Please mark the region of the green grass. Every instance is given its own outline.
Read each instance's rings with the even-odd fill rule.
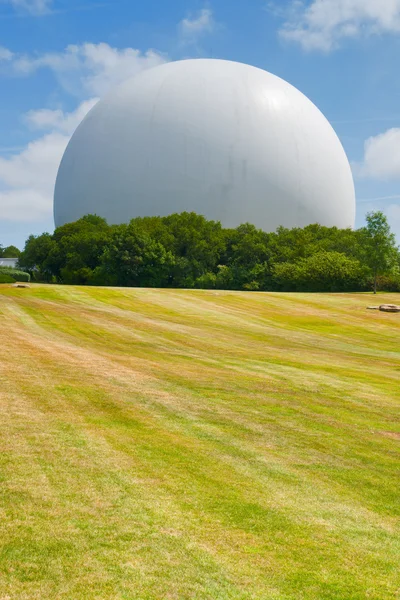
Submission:
[[[400,418],[400,315],[365,310],[377,301],[370,295],[252,294],[248,293],[65,287],[33,285],[29,290],[0,286],[0,600],[13,600],[134,600],[184,599],[327,600],[400,599]],[[379,296],[378,301],[400,303],[395,294]]]

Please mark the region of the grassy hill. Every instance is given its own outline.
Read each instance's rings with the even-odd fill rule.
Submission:
[[[376,301],[367,295],[254,294],[222,292],[34,286],[30,290],[0,286],[0,600],[232,599],[305,600],[395,599],[400,597],[400,495],[399,488],[400,430],[400,315],[366,311],[366,306]],[[396,295],[383,295],[378,301],[400,302]]]

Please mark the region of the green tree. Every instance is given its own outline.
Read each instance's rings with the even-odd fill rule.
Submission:
[[[277,263],[274,267],[274,280],[281,291],[327,292],[357,291],[362,289],[365,279],[365,270],[358,260],[337,252],[328,252],[322,251],[311,256],[301,259],[295,263]]]
[[[38,280],[51,281],[54,274],[51,265],[51,258],[52,254],[56,249],[56,243],[48,232],[38,236],[31,235],[26,242],[23,250],[19,258],[18,263],[20,267],[30,272],[34,278]]]
[[[20,256],[21,252],[16,246],[11,245],[7,247],[2,247],[4,246],[0,245],[0,257],[3,258],[17,258]]]
[[[94,272],[95,281],[100,279],[108,284],[126,286],[157,287],[164,287],[168,284],[169,276],[174,264],[174,258],[171,252],[167,252],[162,244],[154,240],[148,235],[137,228],[133,220],[129,225],[121,225],[114,228],[110,241],[102,255],[101,266]]]
[[[225,230],[226,242],[226,250],[222,257],[222,263],[229,267],[230,279],[230,287],[234,289],[268,289],[268,282],[270,275],[270,234],[258,229],[253,225],[249,223],[245,223],[235,229]]]
[[[220,261],[220,257],[225,247],[225,240],[223,231],[220,223],[207,220],[204,216],[191,212],[185,212],[178,214],[174,214],[161,218],[169,234],[169,243],[164,242],[165,236],[161,238],[167,250],[171,251],[175,257],[175,262],[170,285],[177,287],[193,287],[197,278],[209,272],[215,272]]]
[[[111,228],[105,220],[95,215],[87,215],[73,223],[66,224],[56,229],[53,235],[55,246],[48,258],[48,264],[57,280],[69,284],[90,284],[95,270],[101,263],[103,253],[110,242]]]
[[[56,229],[53,235],[31,236],[27,241],[19,262],[22,267],[28,269],[35,279],[72,284],[211,288],[218,289],[327,291],[367,290],[373,273],[375,291],[379,282],[381,289],[396,290],[400,288],[400,255],[383,213],[373,213],[367,217],[367,227],[358,230],[331,228],[315,224],[300,228],[289,229],[281,227],[274,233],[268,233],[247,222],[234,229],[223,229],[220,224],[195,213],[184,212],[164,217],[135,218],[127,225],[109,226],[105,220],[95,215],[87,215],[75,222],[66,224]]]
[[[288,229],[280,226],[275,233],[269,234],[269,247],[270,259],[273,263],[288,262],[293,263],[300,259],[305,258],[321,251],[342,253],[360,260],[362,252],[362,243],[360,233],[351,229],[339,229],[336,227],[327,227],[316,224],[312,224],[302,228],[298,228]]]
[[[364,239],[364,260],[371,270],[373,277],[374,294],[377,294],[377,283],[378,275],[388,274],[395,267],[398,257],[398,249],[396,245],[395,235],[391,231],[386,217],[382,211],[375,211],[367,214],[366,218],[367,226],[363,229]]]

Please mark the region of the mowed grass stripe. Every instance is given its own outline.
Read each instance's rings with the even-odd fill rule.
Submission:
[[[400,583],[397,569],[400,556],[398,475],[400,432],[398,424],[400,358],[398,341],[399,318],[365,311],[372,298],[365,295],[294,295],[34,286],[29,290],[16,290],[3,286],[0,290],[1,461],[3,502],[0,597],[32,598],[397,598]],[[397,301],[394,295],[386,295],[381,302]]]

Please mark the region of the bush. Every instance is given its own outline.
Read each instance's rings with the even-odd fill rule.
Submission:
[[[261,291],[329,292],[368,291],[371,287],[370,279],[379,276],[377,283],[380,290],[395,291],[400,290],[400,253],[381,213],[368,218],[376,229],[369,235],[367,228],[356,230],[324,227],[316,223],[303,228],[288,229],[281,227],[274,233],[267,233],[248,223],[243,224],[235,229],[222,228],[219,222],[208,221],[203,216],[185,212],[164,217],[133,218],[129,224],[108,225],[105,220],[95,215],[88,215],[73,223],[66,224],[56,229],[54,234],[45,233],[40,236],[30,236],[18,261],[18,269],[28,272],[34,281],[42,282],[87,285],[192,288]],[[19,272],[18,279],[25,281],[28,276]],[[7,272],[11,277],[18,278],[11,271]],[[383,254],[375,248],[377,243]]]
[[[282,263],[274,266],[274,276],[275,282],[282,291],[311,292],[332,292],[363,291],[366,271],[361,265],[359,261],[337,252],[327,252],[323,251],[293,263]]]
[[[207,272],[196,279],[195,283],[195,287],[197,288],[204,289],[214,289],[216,285],[216,281],[217,277],[214,273],[210,272]]]
[[[377,289],[380,291],[400,293],[400,275],[389,275],[387,276],[377,276]],[[374,290],[374,283],[373,279],[369,279],[367,285],[368,292]]]
[[[9,283],[15,283],[15,278],[14,280],[11,276],[1,273],[0,274],[0,284]]]
[[[0,275],[3,275],[11,277],[14,281],[23,282],[30,282],[30,277],[29,273],[16,269],[9,267],[2,267],[0,270]]]

